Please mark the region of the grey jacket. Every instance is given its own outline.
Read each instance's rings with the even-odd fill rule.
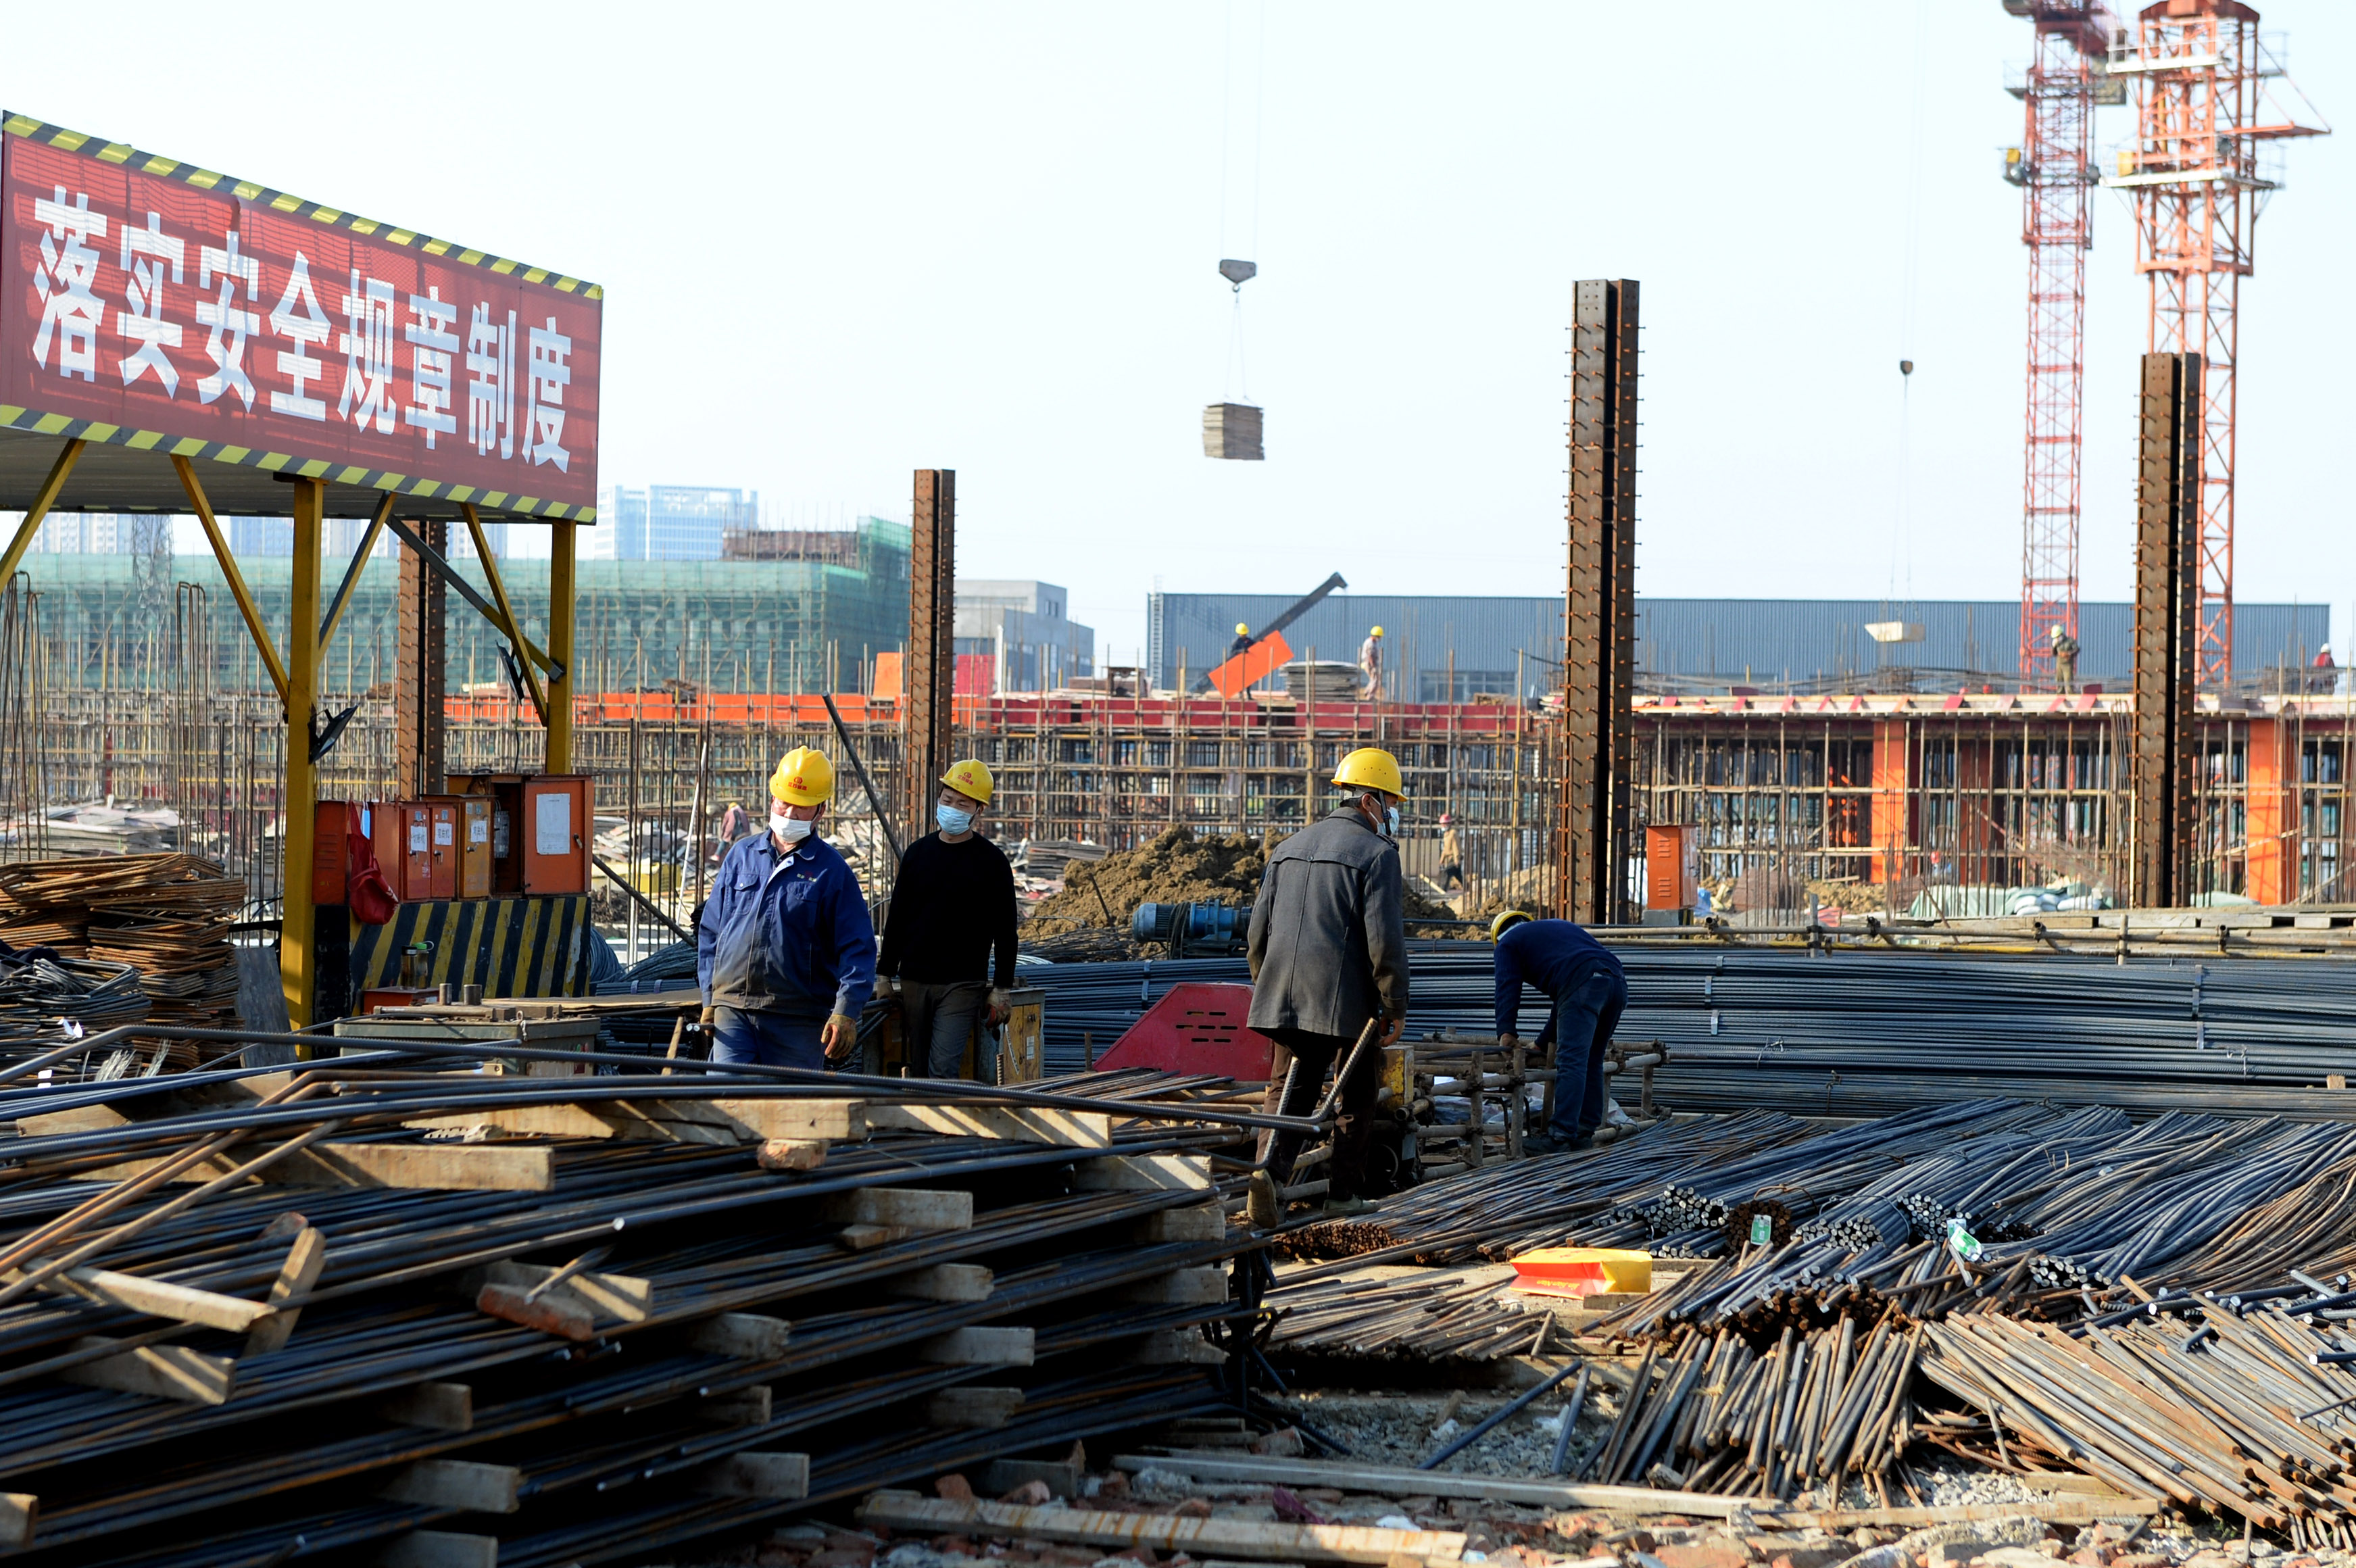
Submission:
[[[1344,807],[1283,842],[1271,855],[1252,912],[1247,954],[1255,986],[1248,1023],[1256,1029],[1287,1027],[1355,1040],[1371,1015],[1403,1016],[1408,1004],[1408,968],[1403,917],[1403,878],[1398,847],[1371,828],[1355,808]]]

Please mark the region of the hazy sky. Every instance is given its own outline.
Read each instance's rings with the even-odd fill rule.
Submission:
[[[1998,177],[2022,115],[2003,84],[2027,58],[2029,29],[1992,0],[1424,5],[1205,0],[1198,4],[336,7],[257,4],[205,22],[177,6],[18,7],[0,62],[0,106],[598,281],[606,287],[602,480],[757,487],[782,521],[906,515],[913,467],[958,469],[961,574],[1055,580],[1116,658],[1141,646],[1149,590],[1305,590],[1335,568],[1368,593],[1558,593],[1562,578],[1564,333],[1576,279],[1641,279],[1646,319],[1640,589],[1664,595],[2009,597],[2018,593],[2025,263],[2018,193]],[[2347,602],[2356,585],[2346,485],[2356,314],[2345,301],[2355,149],[2343,135],[2291,148],[2288,186],[2265,215],[2244,306],[2240,595]],[[2134,395],[2145,308],[2125,205],[2101,193],[2091,263],[2084,577],[2088,597],[2126,597],[2130,581]],[[2265,10],[2308,97],[2356,121],[2356,13],[2289,0]],[[1267,408],[1267,462],[1215,463],[1200,454],[1201,405],[1245,392],[1228,369],[1232,295],[1214,269],[1224,253],[1261,264],[1243,293],[1248,395]],[[2128,135],[2130,111],[2104,111],[2104,146]],[[1896,360],[1918,363],[1904,409]]]

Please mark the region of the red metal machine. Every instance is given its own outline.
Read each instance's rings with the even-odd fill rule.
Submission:
[[[1215,1074],[1247,1082],[1266,1082],[1271,1074],[1272,1042],[1247,1026],[1252,989],[1245,984],[1187,983],[1173,986],[1094,1064],[1098,1071],[1143,1068],[1191,1074]]]

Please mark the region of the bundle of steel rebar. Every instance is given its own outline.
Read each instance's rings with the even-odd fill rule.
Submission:
[[[0,1065],[27,1059],[91,1033],[138,1021],[146,1015],[149,1006],[137,972],[130,965],[66,957],[50,949],[18,950],[0,941]],[[80,1063],[52,1072],[52,1079],[80,1076],[87,1071],[117,1078],[132,1064],[133,1053],[127,1046],[95,1063]]]
[[[2111,960],[2053,953],[1989,956],[1898,950],[1672,949],[1617,944],[1630,993],[1616,1036],[1622,1043],[1658,1040],[1670,1048],[1655,1092],[1671,1110],[1724,1112],[1769,1107],[1800,1114],[1871,1116],[1914,1105],[2007,1094],[2157,1113],[2172,1109],[2264,1111],[2304,1120],[2356,1120],[2356,1097],[2314,1093],[2334,1074],[2356,1079],[2356,968],[2297,959]],[[1086,1036],[1099,1055],[1174,983],[1249,982],[1240,958],[1024,966],[1023,982],[1047,990],[1046,1048],[1056,1071],[1081,1066]],[[1409,1032],[1494,1029],[1494,952],[1485,943],[1411,941]],[[1544,997],[1526,990],[1516,1032],[1534,1039],[1546,1017]]]
[[[1203,1334],[1238,1317],[1221,1264],[1254,1242],[1226,1225],[1206,1152],[1261,1118],[1162,1098],[1152,1074],[1110,1074],[1013,1090],[782,1071],[532,1079],[424,1069],[411,1048],[328,1059],[273,1075],[222,1070],[128,1082],[0,1090],[19,1133],[0,1153],[0,1492],[40,1498],[30,1563],[243,1564],[350,1552],[481,1509],[484,1485],[509,1498],[504,1561],[587,1561],[797,1507],[765,1458],[787,1445],[829,1455],[818,1471],[844,1490],[928,1475],[944,1454],[982,1457],[1203,1407],[1223,1396],[1194,1361],[1219,1359]],[[479,1059],[498,1050],[435,1045],[434,1057]]]
[[[1955,1423],[1926,1422],[1919,1435],[1978,1463],[2015,1470],[2052,1464],[2083,1470],[2126,1492],[2241,1516],[2260,1529],[2295,1528],[2301,1544],[2344,1543],[2356,1493],[2347,1476],[2356,1453],[2356,1381],[2344,1336],[2289,1305],[2269,1304],[2243,1315],[2211,1303],[2192,1332],[2181,1319],[2145,1316],[2074,1337],[2058,1327],[1981,1313],[1957,1315],[1922,1329],[1927,1344],[1920,1365],[1927,1379],[1980,1413],[1988,1435],[1983,1444]]]
[[[1459,1281],[1442,1285],[1413,1274],[1392,1279],[1326,1278],[1290,1289],[1280,1273],[1267,1304],[1278,1312],[1269,1346],[1291,1353],[1422,1360],[1489,1360],[1506,1356],[1540,1354],[1552,1334],[1555,1319],[1550,1310],[1527,1311],[1517,1303],[1503,1300],[1495,1282]]]
[[[104,963],[127,964],[138,972],[155,1022],[200,1027],[233,1026],[236,1023],[237,969],[229,940],[231,919],[247,895],[244,884],[202,855],[171,854],[84,856],[0,865],[0,903],[11,926],[48,925],[70,937],[59,952]],[[197,1066],[198,1054],[183,1050],[169,1065]]]

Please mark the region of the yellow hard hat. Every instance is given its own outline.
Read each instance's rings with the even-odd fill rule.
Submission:
[[[959,792],[986,805],[991,800],[994,790],[994,779],[989,768],[980,760],[968,758],[955,762],[942,777],[940,781]]]
[[[1397,760],[1389,752],[1376,747],[1363,747],[1348,753],[1342,760],[1332,781],[1336,784],[1350,785],[1383,791],[1395,796],[1404,796],[1404,786]]]
[[[1516,909],[1508,909],[1498,914],[1494,919],[1489,929],[1493,942],[1515,925],[1530,921],[1532,918],[1526,912]]]
[[[786,754],[769,781],[771,796],[795,805],[823,805],[830,800],[834,783],[834,769],[826,757],[815,750],[803,746]]]
[[[1381,637],[1385,635],[1384,629],[1381,626],[1377,625],[1371,628],[1371,635],[1376,637]]]
[[[1234,629],[1237,635],[1248,635],[1249,629],[1247,623],[1238,623]]]

